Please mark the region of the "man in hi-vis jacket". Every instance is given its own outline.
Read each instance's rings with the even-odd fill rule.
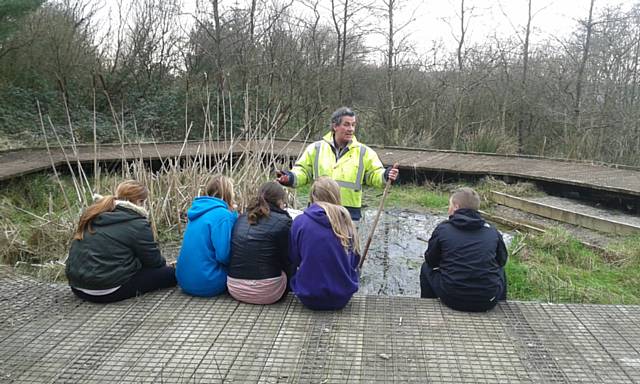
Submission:
[[[355,113],[347,107],[341,107],[332,114],[331,121],[331,130],[320,140],[309,145],[290,171],[278,171],[276,180],[283,185],[293,187],[301,186],[311,182],[321,176],[328,176],[335,180],[340,187],[342,205],[347,209],[355,222],[361,218],[362,194],[362,186],[369,185],[383,188],[387,180],[395,181],[398,176],[398,169],[390,167],[385,169],[375,152],[367,146],[357,141],[354,135],[357,122]]]

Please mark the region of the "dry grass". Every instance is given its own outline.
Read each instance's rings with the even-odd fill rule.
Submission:
[[[136,179],[148,186],[150,193],[147,208],[150,214],[150,221],[157,239],[161,241],[179,241],[182,237],[186,211],[195,197],[201,195],[208,180],[214,174],[225,174],[234,180],[237,207],[241,211],[254,196],[260,184],[275,177],[274,170],[285,166],[286,159],[274,149],[274,138],[281,125],[280,112],[276,109],[275,114],[254,112],[247,108],[243,119],[244,125],[239,133],[233,131],[233,122],[223,121],[222,127],[207,120],[202,139],[198,145],[198,155],[184,158],[180,156],[161,159],[159,168],[151,169],[142,158],[132,161],[125,157],[124,152],[121,161],[122,167],[117,173],[103,174],[94,160],[94,177],[87,177],[81,164],[71,159],[76,158],[77,147],[74,139],[70,147],[64,147],[52,121],[40,113],[43,134],[49,129],[57,140],[56,145],[64,150],[69,176],[60,176],[54,167],[52,177],[41,177],[34,188],[30,186],[33,178],[26,178],[5,189],[8,195],[0,198],[0,261],[13,265],[46,280],[57,280],[64,277],[63,268],[72,235],[82,210],[91,203],[93,193],[110,194],[123,179]],[[130,143],[122,129],[123,122],[117,119],[118,114],[113,111],[114,120],[122,145]],[[70,134],[75,134],[70,118],[67,122]],[[185,145],[191,126],[185,130]],[[27,194],[22,195],[20,191],[25,189]]]
[[[45,280],[57,280],[61,278],[69,242],[77,219],[67,210],[60,210],[50,209],[39,207],[29,210],[16,206],[16,196],[4,196],[0,201],[0,262],[15,265],[16,269],[27,271]],[[24,188],[14,189],[15,193],[22,197],[43,192],[42,189],[29,188],[25,184]]]

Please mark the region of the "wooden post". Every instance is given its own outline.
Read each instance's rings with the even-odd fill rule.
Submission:
[[[383,210],[385,201],[389,190],[393,180],[387,179],[386,183],[382,197],[379,206],[378,210],[371,228],[370,233],[366,242],[364,250],[359,263],[359,269],[361,269],[364,263],[367,254],[381,214]],[[397,168],[399,164],[395,163],[392,168]]]

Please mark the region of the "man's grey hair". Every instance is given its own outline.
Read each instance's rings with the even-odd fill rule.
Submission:
[[[354,111],[347,107],[340,107],[332,113],[331,118],[331,122],[332,126],[335,125],[339,125],[341,122],[343,116],[346,116],[355,117],[356,115]]]

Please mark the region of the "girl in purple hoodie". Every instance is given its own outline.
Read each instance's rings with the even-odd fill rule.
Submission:
[[[316,310],[331,310],[343,308],[358,289],[359,281],[357,265],[359,261],[357,232],[348,211],[340,205],[340,189],[335,181],[327,177],[320,177],[312,185],[310,195],[311,205],[293,221],[289,246],[289,255],[294,273],[290,285],[293,292],[306,307]]]

